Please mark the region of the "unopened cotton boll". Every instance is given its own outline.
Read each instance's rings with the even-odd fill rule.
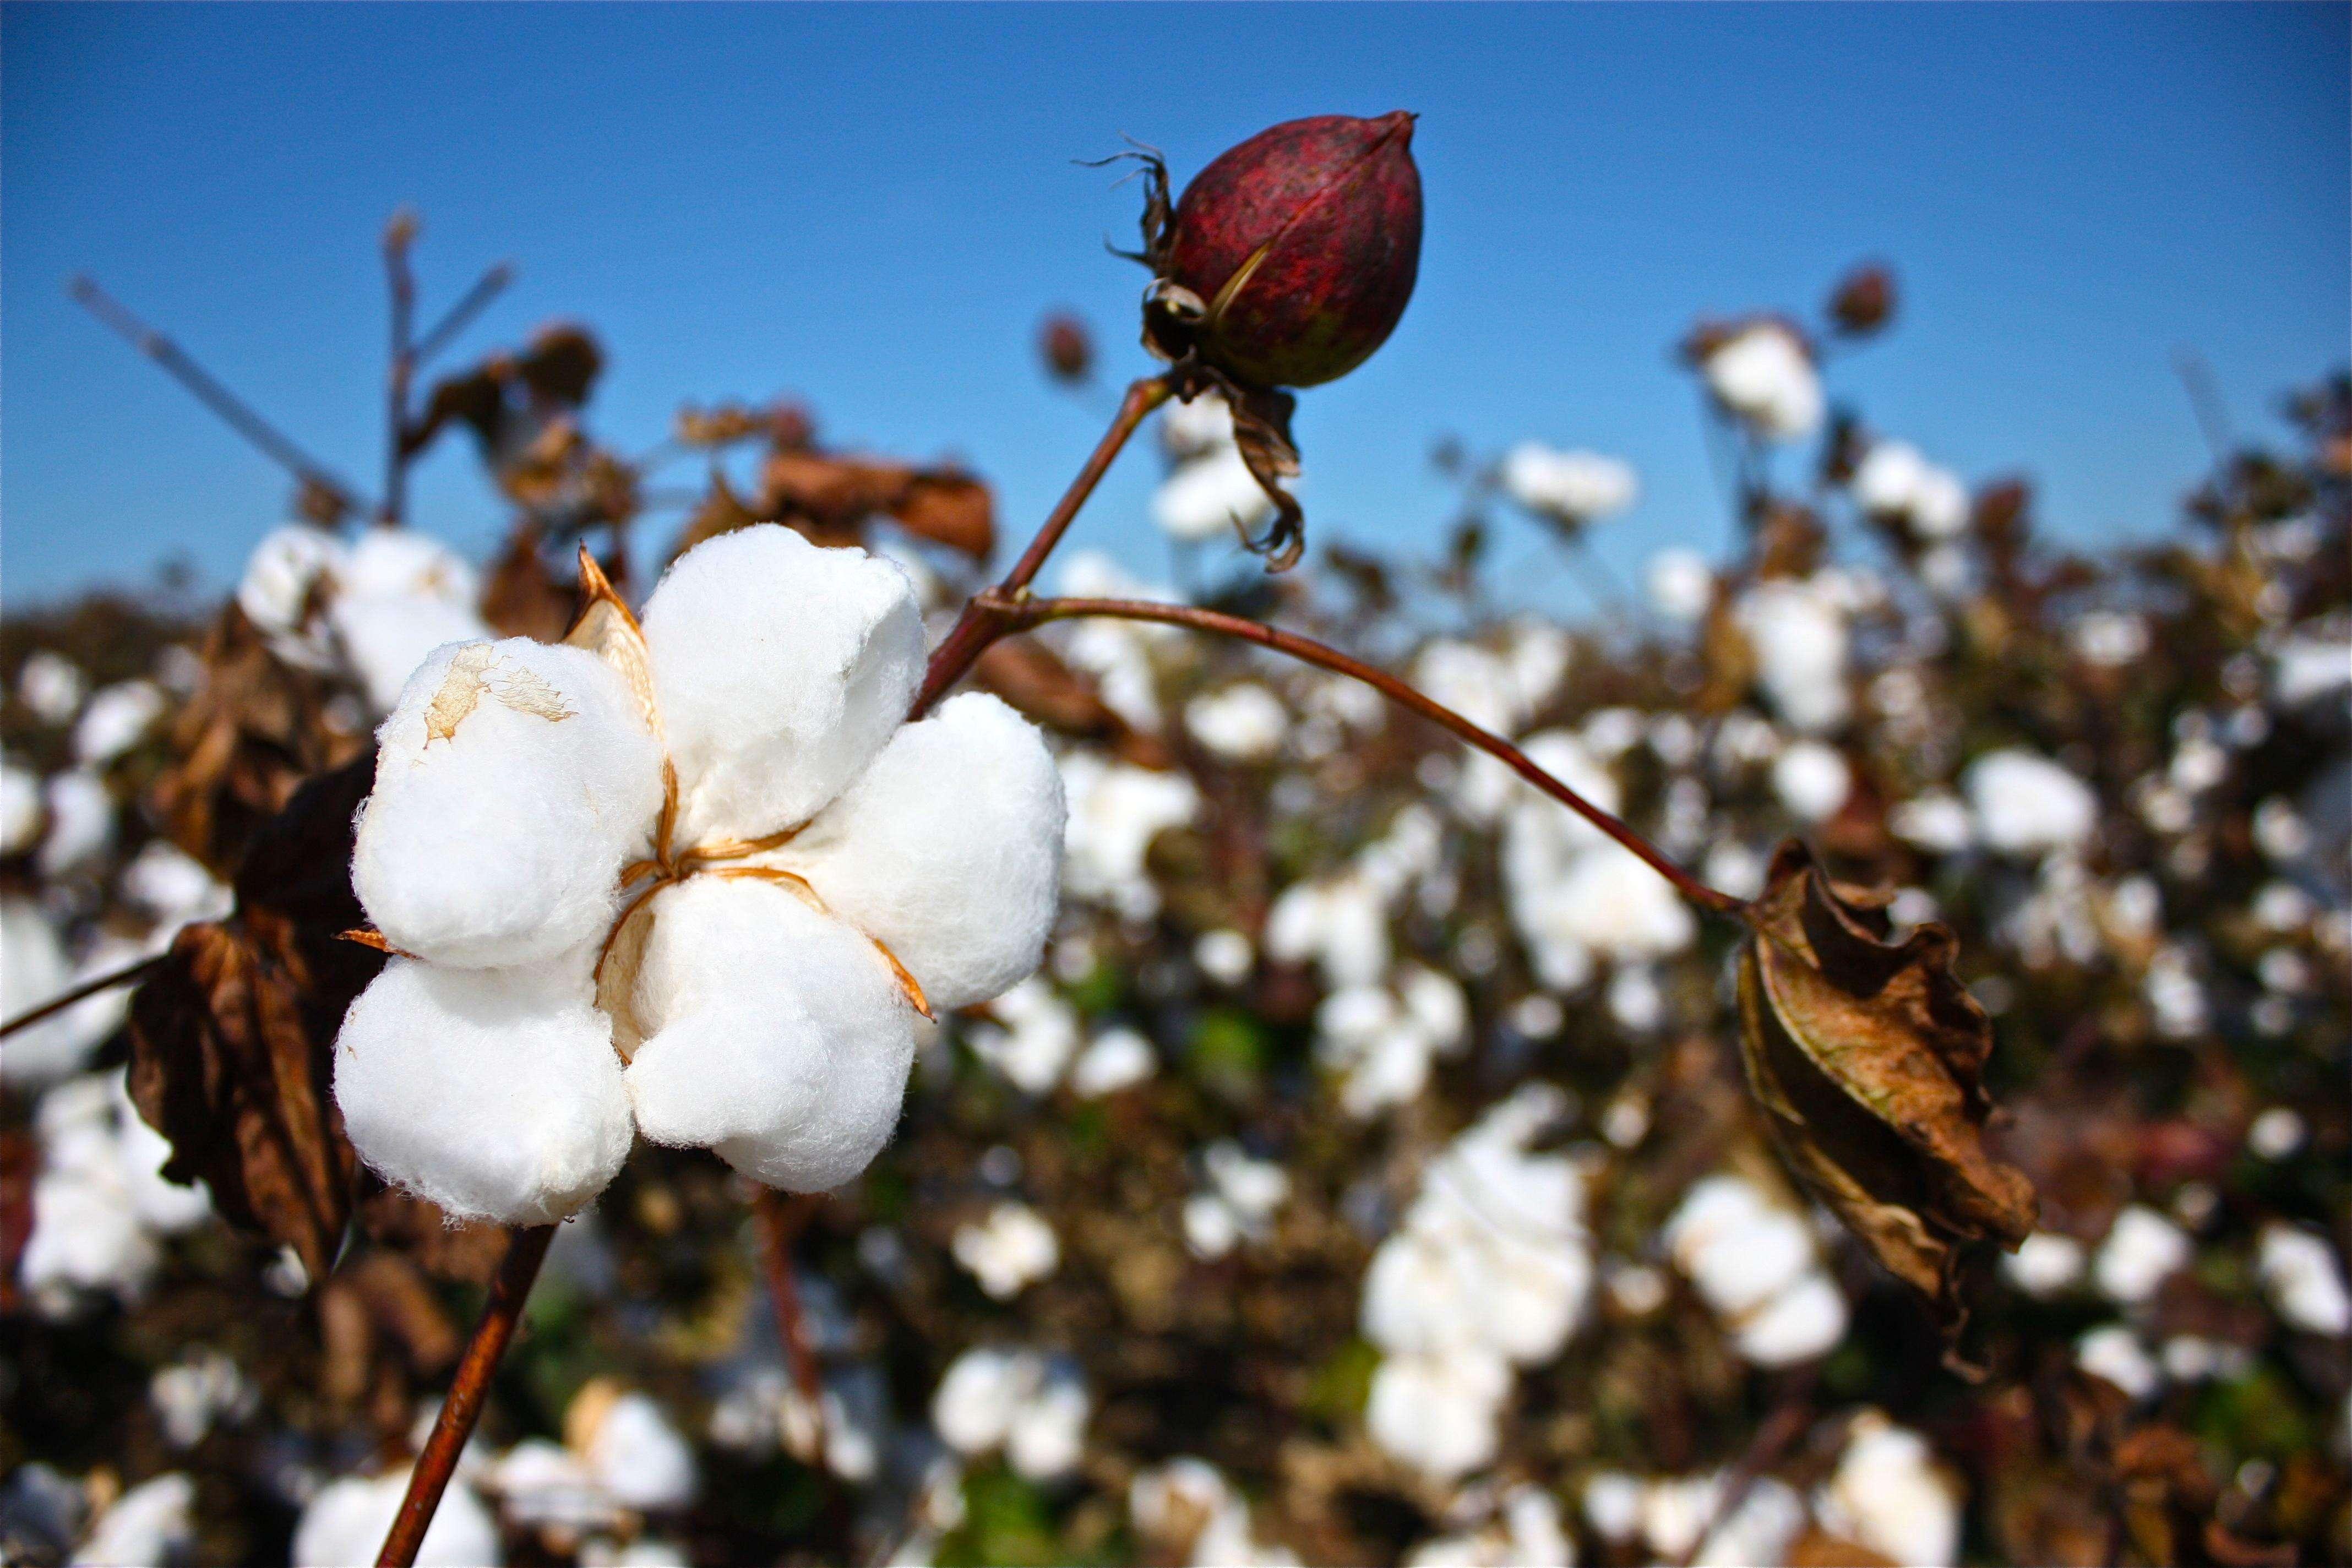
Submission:
[[[196,1494],[195,1483],[189,1476],[173,1471],[127,1489],[99,1517],[70,1560],[73,1568],[148,1568],[185,1559],[194,1543],[194,1507]]]
[[[352,866],[354,889],[370,917],[394,948],[439,963],[489,968],[544,961],[606,934],[618,902],[618,873],[625,861],[645,852],[662,799],[660,751],[620,675],[587,651],[516,639],[443,647],[418,668],[380,730],[374,787],[357,821]]]
[[[881,943],[914,974],[933,1009],[955,1009],[993,997],[1035,970],[1056,910],[1066,817],[1062,779],[1035,727],[992,696],[971,692],[952,698],[924,721],[901,727],[854,784],[767,861],[804,877],[830,910]]]
[[[434,1201],[455,1215],[522,1226],[550,1224],[579,1210],[616,1174],[632,1143],[630,1108],[607,1017],[591,1005],[590,953],[583,951],[541,965],[497,970],[458,969],[395,957],[352,1005],[335,1046],[334,1095],[353,1145],[368,1164],[394,1184]]]
[[[341,1568],[375,1560],[404,1499],[410,1476],[404,1468],[377,1477],[347,1477],[324,1486],[304,1508],[294,1532],[291,1559],[297,1568]],[[415,1560],[419,1568],[482,1568],[503,1562],[501,1542],[496,1522],[470,1487],[459,1482],[445,1491],[420,1543]]]
[[[1237,762],[1262,761],[1276,752],[1289,727],[1288,714],[1278,697],[1257,682],[1243,682],[1194,698],[1185,708],[1186,728],[1195,740],[1220,757]]]
[[[1060,1261],[1060,1246],[1049,1223],[1025,1203],[1005,1202],[994,1205],[980,1224],[959,1226],[950,1247],[957,1260],[976,1278],[984,1292],[995,1300],[1007,1300],[1052,1273]]]
[[[881,952],[859,931],[816,911],[779,885],[753,880],[699,879],[660,893],[635,992],[635,1011],[646,1035],[626,1070],[627,1089],[641,1131],[656,1142],[711,1146],[727,1163],[766,1185],[803,1192],[829,1191],[862,1172],[895,1128],[914,1053],[913,1009]]]
[[[1962,1495],[1957,1478],[1935,1459],[1924,1437],[1872,1410],[1856,1416],[1834,1473],[1814,1498],[1816,1513],[1831,1531],[1899,1564],[1949,1564],[1958,1560]]]
[[[1158,487],[1150,504],[1153,520],[1163,531],[1179,540],[1196,542],[1253,531],[1274,510],[1274,502],[1250,471],[1237,447],[1223,444],[1183,462]]]
[[[1727,337],[1703,360],[1702,372],[1717,400],[1771,440],[1791,440],[1805,436],[1820,424],[1825,404],[1818,374],[1803,342],[1791,328],[1773,321],[1752,322]]]
[[[761,524],[705,542],[674,562],[645,607],[643,621],[667,741],[683,791],[682,830],[688,838],[760,838],[809,820],[866,768],[899,726],[921,677],[925,644],[919,607],[903,571],[856,548],[823,549],[782,525]]]
[[[75,756],[85,766],[100,767],[114,760],[138,743],[164,711],[167,700],[163,690],[151,680],[134,679],[103,688],[92,696],[76,724],[73,739]]]
[[[2121,1210],[2095,1257],[2093,1277],[2101,1292],[2123,1304],[2136,1304],[2151,1299],[2166,1279],[2190,1262],[2194,1251],[2188,1235],[2166,1216],[2145,1205],[2134,1205]]]
[[[2347,1292],[2343,1268],[2325,1239],[2316,1234],[2275,1220],[2263,1226],[2257,1243],[2256,1272],[2283,1320],[2300,1331],[2341,1338],[2352,1330],[2352,1295]]]
[[[1564,520],[1588,522],[1626,509],[1637,496],[1640,484],[1633,468],[1620,459],[1584,450],[1561,451],[1530,440],[1514,447],[1505,457],[1501,469],[1502,486],[1516,502],[1532,511]]]
[[[2099,799],[2088,784],[2060,764],[2030,752],[2012,748],[1979,755],[1964,772],[1960,784],[1975,818],[1978,838],[1997,852],[2023,858],[2076,848],[2087,842],[2097,828]]]
[[[1853,771],[1843,753],[1817,741],[1799,741],[1787,747],[1774,762],[1771,777],[1776,795],[1793,818],[1803,824],[1815,825],[1831,817],[1843,805],[1852,789]]]
[[[1677,625],[1689,625],[1703,619],[1713,604],[1717,588],[1715,573],[1704,556],[1695,550],[1672,548],[1659,552],[1651,558],[1644,579],[1651,605],[1660,616]]]

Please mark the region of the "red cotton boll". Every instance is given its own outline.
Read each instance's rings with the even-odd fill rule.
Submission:
[[[1172,294],[1182,330],[1208,365],[1250,385],[1307,387],[1345,375],[1386,341],[1403,311],[1415,285],[1423,225],[1420,175],[1410,153],[1414,116],[1400,110],[1375,119],[1329,115],[1279,123],[1219,155],[1191,182],[1174,210],[1162,282],[1184,292]],[[1197,299],[1199,315],[1181,322]]]

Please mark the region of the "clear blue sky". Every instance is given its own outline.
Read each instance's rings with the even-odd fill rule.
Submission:
[[[2347,11],[2345,6],[6,6],[0,16],[0,585],[12,604],[146,574],[175,551],[221,584],[285,504],[280,476],[64,298],[61,280],[86,268],[338,468],[373,489],[380,465],[383,301],[374,237],[395,205],[421,210],[427,315],[492,258],[513,258],[522,279],[462,346],[478,351],[561,313],[594,324],[612,354],[596,422],[625,445],[650,444],[682,398],[803,394],[832,437],[907,455],[959,454],[997,483],[1008,525],[1026,530],[1094,439],[1099,415],[1044,385],[1029,345],[1040,312],[1066,303],[1094,322],[1115,376],[1142,368],[1130,331],[1141,272],[1100,249],[1132,234],[1135,195],[1070,160],[1115,151],[1124,131],[1164,147],[1180,178],[1264,123],[1312,112],[1416,110],[1429,216],[1420,289],[1395,338],[1363,371],[1306,399],[1299,422],[1315,530],[1376,542],[1433,540],[1447,502],[1424,458],[1442,431],[1490,448],[1526,436],[1622,453],[1643,474],[1644,500],[1608,533],[1621,565],[1663,543],[1723,541],[1692,391],[1667,348],[1697,311],[1813,306],[1834,272],[1865,254],[1894,260],[1906,286],[1906,321],[1834,376],[1886,428],[1976,477],[2021,468],[2039,478],[2053,527],[2084,541],[2160,529],[2203,457],[2169,358],[2184,343],[2208,357],[2242,430],[2273,430],[2274,396],[2347,355]],[[460,442],[419,476],[420,520],[472,550],[488,546],[499,516]],[[1119,471],[1076,534],[1157,569],[1166,557],[1143,518],[1149,460]],[[1542,558],[1519,536],[1505,562]]]

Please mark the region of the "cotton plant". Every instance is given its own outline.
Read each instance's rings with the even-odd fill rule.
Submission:
[[[1034,969],[1054,912],[1064,822],[1060,779],[1034,727],[986,695],[961,695],[913,724],[905,720],[923,664],[922,620],[903,573],[855,549],[822,550],[789,530],[766,524],[712,539],[674,563],[638,619],[605,593],[563,646],[518,638],[444,645],[416,668],[380,731],[375,785],[356,823],[352,884],[391,961],[348,1012],[335,1047],[335,1096],[355,1149],[380,1174],[460,1215],[540,1226],[576,1214],[613,1178],[635,1139],[709,1149],[756,1182],[799,1191],[826,1191],[857,1175],[891,1134],[922,1016],[996,996]]]
[[[1722,333],[1700,354],[1698,369],[1716,403],[1763,439],[1779,443],[1809,436],[1822,423],[1825,401],[1812,352],[1796,327],[1775,318],[1760,318]]]

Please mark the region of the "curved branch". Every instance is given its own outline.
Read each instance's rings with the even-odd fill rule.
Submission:
[[[993,591],[976,600],[1009,629],[1023,629],[1055,620],[1096,616],[1162,623],[1241,638],[1367,684],[1391,701],[1442,726],[1465,742],[1497,758],[1536,787],[1570,808],[1656,871],[1691,901],[1717,913],[1736,916],[1745,906],[1744,901],[1705,884],[1622,822],[1539,766],[1515,744],[1490,732],[1389,673],[1313,639],[1241,617],[1191,605],[1108,599],[1011,597]]]
[[[53,1016],[97,994],[124,984],[136,983],[163,963],[166,955],[156,954],[85,982],[16,1017],[0,1025],[0,1037],[4,1037]]]

